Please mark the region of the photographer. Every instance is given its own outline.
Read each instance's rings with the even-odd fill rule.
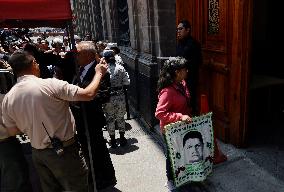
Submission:
[[[2,107],[3,121],[10,136],[14,136],[23,133],[27,134],[30,139],[32,147],[32,157],[41,181],[42,188],[44,192],[56,191],[88,191],[87,175],[88,173],[84,158],[83,156],[79,155],[79,148],[74,138],[76,128],[74,118],[69,107],[69,101],[86,101],[91,100],[95,97],[98,90],[100,82],[107,70],[107,66],[103,60],[95,67],[96,73],[91,82],[85,89],[54,78],[50,79],[43,79],[39,78],[40,71],[39,66],[33,56],[23,51],[17,51],[10,57],[9,61],[14,73],[18,76],[17,83],[5,96],[3,100]]]

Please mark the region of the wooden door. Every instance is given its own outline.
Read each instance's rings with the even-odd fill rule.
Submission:
[[[176,24],[178,24],[178,22],[182,19],[186,19],[190,21],[192,21],[193,13],[192,11],[194,10],[193,7],[193,1],[177,0],[176,3]]]
[[[226,142],[241,146],[245,143],[247,124],[247,104],[248,82],[248,72],[250,49],[250,43],[252,12],[252,0],[197,0],[177,0],[177,18],[184,12],[178,9],[184,9],[181,2],[190,4],[191,10],[187,11],[194,14],[190,18],[194,27],[193,34],[197,39],[201,41],[203,52],[203,62],[200,74],[200,92],[208,95],[210,108],[213,113],[213,117],[214,129],[217,137]]]
[[[229,61],[230,57],[229,48],[227,43],[229,36],[227,29],[228,25],[228,17],[227,0],[203,0],[203,6],[202,4],[203,14],[202,43],[203,51],[203,69],[201,75],[202,82],[201,84],[202,88],[201,90],[206,93],[209,97],[210,108],[213,112],[214,116],[214,129],[217,136],[225,141],[229,141],[229,126],[230,122],[229,115],[229,92],[231,72]]]
[[[248,0],[244,1],[240,0],[203,0],[202,10],[203,16],[202,39],[204,62],[204,69],[209,74],[203,78],[203,85],[207,82],[207,86],[202,86],[209,96],[211,108],[214,114],[214,125],[217,136],[227,142],[232,143],[238,146],[242,146],[245,144],[247,124],[247,110],[248,74],[250,47],[250,43],[252,16],[252,1]]]
[[[183,19],[186,19],[191,23],[192,27],[192,35],[198,40],[200,40],[200,34],[201,20],[200,13],[201,5],[200,1],[196,0],[176,0],[176,25],[178,25],[179,21]]]

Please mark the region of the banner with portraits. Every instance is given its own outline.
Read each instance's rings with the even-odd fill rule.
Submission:
[[[203,115],[192,118],[192,122],[188,123],[179,121],[165,126],[165,133],[168,151],[173,171],[174,179],[175,186],[178,187],[189,182],[199,182],[204,181],[207,177],[212,171],[214,151],[213,133],[212,120],[212,112]]]

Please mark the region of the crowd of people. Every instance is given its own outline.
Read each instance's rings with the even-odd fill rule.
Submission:
[[[1,91],[1,116],[0,126],[1,174],[0,191],[32,191],[27,163],[21,150],[21,146],[15,136],[19,134],[26,134],[30,140],[32,151],[33,162],[40,180],[42,191],[93,191],[94,186],[98,190],[113,186],[117,183],[115,172],[103,134],[103,129],[106,127],[110,135],[112,148],[127,146],[127,140],[124,136],[125,130],[125,88],[130,82],[128,74],[119,55],[119,49],[116,43],[109,43],[105,41],[94,42],[88,39],[83,41],[76,35],[76,50],[70,50],[68,38],[55,38],[50,42],[40,36],[35,43],[29,39],[12,42],[13,46],[4,47],[0,43],[1,68],[9,70],[14,76],[17,82],[7,94],[8,89]],[[115,126],[119,129],[120,137],[119,141],[115,139]],[[12,178],[17,176],[17,182]],[[90,172],[93,167],[94,175]]]
[[[44,37],[37,38],[37,42],[32,42],[29,37],[24,37],[21,41],[0,47],[1,68],[8,68],[17,79],[17,83],[12,87],[8,93],[1,92],[0,131],[0,150],[1,174],[0,191],[32,191],[26,163],[20,146],[15,136],[19,134],[25,134],[29,137],[32,149],[33,163],[39,176],[42,190],[46,192],[65,191],[94,191],[93,186],[98,190],[113,186],[117,183],[115,172],[103,134],[103,130],[106,126],[110,139],[110,147],[114,149],[126,146],[127,142],[125,135],[125,123],[124,116],[126,112],[125,87],[131,83],[122,59],[119,55],[120,51],[116,43],[104,41],[92,41],[89,34],[82,40],[79,36],[75,36],[76,50],[70,50],[68,37],[55,38],[50,42]],[[177,30],[178,43],[176,57],[169,58],[163,65],[158,82],[158,102],[155,117],[159,119],[162,133],[164,133],[164,126],[172,122],[181,121],[191,122],[192,115],[199,115],[198,100],[198,81],[199,67],[201,63],[201,49],[198,43],[190,36],[191,28],[189,21],[184,20],[179,23]],[[173,177],[169,158],[166,154],[167,164],[168,189],[173,190]],[[184,146],[193,145],[191,141],[184,141]],[[119,140],[116,136],[116,128],[119,132]],[[220,161],[226,160],[223,155]]]

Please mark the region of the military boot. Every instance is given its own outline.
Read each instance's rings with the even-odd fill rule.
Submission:
[[[126,145],[127,144],[127,140],[124,135],[126,133],[124,132],[120,132],[120,146],[122,147]]]
[[[110,135],[111,141],[110,139],[110,144],[111,148],[117,148],[118,147],[116,142],[115,135]]]

